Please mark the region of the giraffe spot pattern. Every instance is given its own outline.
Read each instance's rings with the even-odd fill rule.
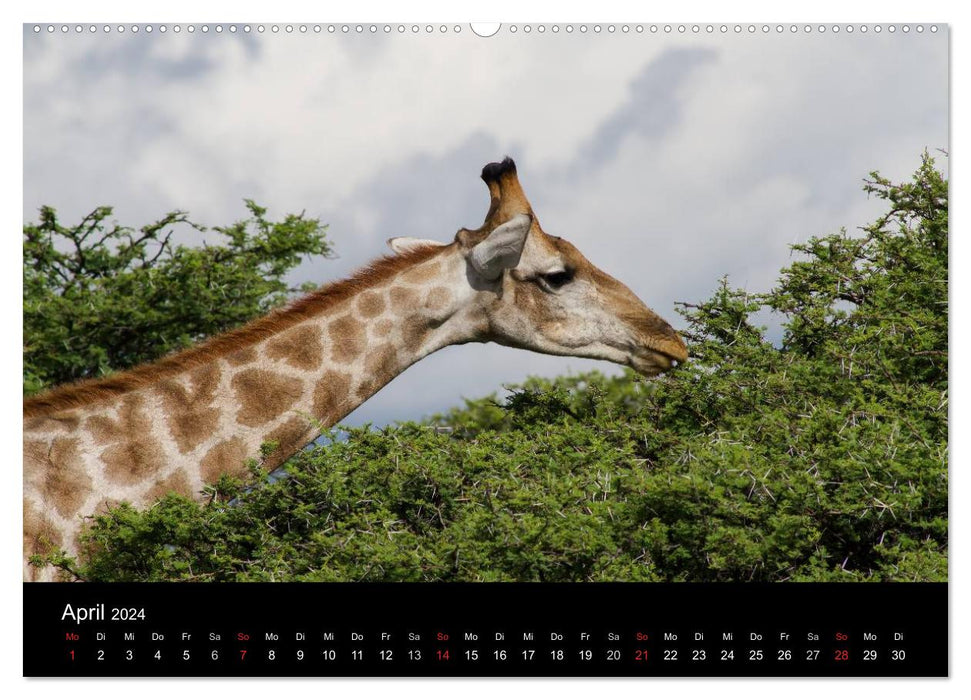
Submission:
[[[263,467],[267,469],[273,469],[288,457],[309,442],[308,438],[312,425],[304,416],[293,416],[272,431],[266,436],[265,441],[274,443],[278,446],[265,457]]]
[[[87,419],[85,426],[97,442],[107,445],[100,455],[107,478],[114,482],[129,485],[141,482],[164,467],[164,457],[161,445],[151,434],[153,425],[144,405],[144,398],[137,394],[131,394],[124,399],[118,413],[118,419],[113,419],[105,415],[96,415]]]
[[[386,384],[397,374],[398,368],[397,356],[395,347],[388,342],[371,351],[365,364],[364,377],[357,387],[355,392],[358,398],[363,400],[371,396]]]
[[[379,293],[370,291],[362,293],[357,302],[357,308],[362,317],[368,318],[372,318],[381,314],[385,308],[385,302],[383,296]]]
[[[255,362],[258,356],[256,350],[252,347],[247,347],[225,356],[225,358],[230,365],[235,366],[241,366]]]
[[[413,314],[405,319],[402,326],[402,341],[405,348],[411,352],[415,352],[419,350],[431,330],[427,319],[417,314]]]
[[[218,365],[211,363],[190,371],[188,375],[190,389],[174,379],[161,381],[157,388],[164,409],[169,430],[181,453],[185,454],[197,447],[212,435],[218,428],[219,410],[212,406],[221,375]]]
[[[150,504],[156,502],[168,494],[173,493],[185,496],[190,494],[191,488],[188,479],[183,471],[175,471],[167,477],[158,479],[155,482],[147,492],[145,496],[145,501]]]
[[[312,370],[318,368],[323,361],[323,347],[320,330],[316,325],[305,324],[282,334],[267,343],[266,350],[268,357],[275,360],[283,360],[288,364],[298,369],[305,370]]]
[[[362,402],[368,398],[376,392],[378,388],[375,381],[369,377],[358,383],[358,384],[355,390],[355,396],[358,401]]]
[[[92,481],[85,469],[78,439],[59,436],[50,441],[28,441],[24,442],[25,478],[34,485],[44,502],[52,505],[59,515],[66,517],[75,516],[91,487]]]
[[[329,326],[329,333],[333,348],[332,352],[333,360],[339,363],[346,363],[351,362],[363,353],[365,345],[365,326],[348,314],[334,321]]]
[[[102,461],[105,465],[107,478],[117,483],[131,485],[142,482],[151,475],[165,466],[160,444],[156,440],[146,437],[136,437],[108,448],[102,452]]]
[[[418,304],[419,298],[417,293],[413,290],[407,288],[395,287],[390,290],[389,294],[392,308],[396,313],[406,313],[414,310]]]
[[[260,426],[274,419],[291,407],[300,398],[302,391],[302,381],[266,370],[256,369],[245,370],[234,376],[231,383],[239,406],[236,416],[237,423],[252,427]]]
[[[219,443],[209,450],[200,463],[200,469],[202,478],[205,483],[212,483],[216,481],[224,474],[236,476],[244,476],[247,472],[246,460],[249,456],[244,440],[239,437],[234,437]]]
[[[318,380],[315,386],[313,398],[313,409],[314,415],[325,427],[329,427],[343,416],[342,411],[347,402],[350,391],[351,378],[349,374],[333,371],[326,371]]]
[[[452,296],[451,291],[444,287],[435,287],[426,294],[424,306],[432,311],[440,311],[444,309],[451,300]]]
[[[365,366],[365,370],[368,375],[389,379],[397,373],[397,355],[395,347],[389,343],[385,343],[370,353]]]
[[[39,416],[29,419],[24,422],[24,432],[70,432],[77,429],[80,423],[80,417],[75,413],[69,412],[46,416]]]
[[[37,507],[29,500],[25,498],[23,502],[23,549],[25,557],[36,555],[45,555],[63,547],[63,535],[51,520]],[[41,577],[41,571],[36,567],[30,567],[24,571],[32,580]]]

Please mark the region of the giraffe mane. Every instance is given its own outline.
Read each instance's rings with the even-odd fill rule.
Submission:
[[[385,256],[373,261],[345,279],[325,284],[316,290],[238,328],[227,331],[188,348],[175,352],[156,361],[102,377],[87,379],[63,385],[23,400],[23,419],[50,415],[114,397],[151,384],[161,379],[177,375],[225,355],[248,347],[303,321],[308,320],[413,265],[422,263],[445,250],[449,246],[432,246],[414,248],[402,254]]]

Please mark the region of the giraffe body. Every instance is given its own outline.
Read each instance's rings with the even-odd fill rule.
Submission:
[[[683,343],[668,325],[642,304],[627,288],[587,262],[571,244],[543,233],[520,187],[514,165],[507,159],[482,171],[493,201],[483,226],[476,230],[461,229],[451,244],[397,238],[389,242],[398,255],[380,260],[350,279],[326,286],[280,311],[159,362],[116,375],[60,388],[24,402],[24,580],[50,580],[54,571],[30,568],[25,557],[55,548],[75,554],[85,519],[123,501],[143,509],[170,492],[195,496],[223,474],[245,475],[247,460],[257,458],[270,470],[337,422],[416,361],[441,348],[457,343],[493,341],[548,353],[594,357],[630,365],[645,374],[655,374],[686,358]],[[260,449],[269,442],[277,446],[265,457]]]

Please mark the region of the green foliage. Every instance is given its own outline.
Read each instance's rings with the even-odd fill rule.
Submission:
[[[887,202],[888,212],[855,238],[842,231],[795,247],[802,257],[785,269],[775,290],[755,295],[722,283],[709,301],[681,307],[692,360],[648,384],[629,374],[610,378],[594,373],[551,380],[531,379],[503,402],[488,396],[430,420],[379,431],[352,429],[347,440],[300,453],[287,464],[289,478],[244,490],[234,483],[216,485],[219,496],[202,505],[172,496],[143,514],[124,507],[98,517],[87,538],[87,558],[76,574],[94,580],[693,581],[942,581],[947,579],[947,182],[926,155],[912,182],[895,185],[873,174],[865,190]],[[769,310],[783,320],[782,343],[772,344],[752,318]]]
[[[50,206],[40,209],[40,222],[24,225],[24,394],[31,394],[54,385],[100,375],[149,361],[250,320],[282,302],[292,290],[282,279],[305,255],[327,255],[332,251],[319,221],[292,214],[277,222],[268,221],[265,209],[247,199],[248,218],[226,227],[214,227],[226,244],[191,247],[171,243],[172,232],[177,226],[206,231],[183,212],[175,211],[137,231],[108,221],[113,209],[99,206],[75,226],[63,226]]]

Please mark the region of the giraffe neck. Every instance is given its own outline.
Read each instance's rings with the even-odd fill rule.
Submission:
[[[444,251],[373,286],[357,291],[328,311],[293,327],[265,341],[227,356],[224,361],[234,366],[224,379],[223,394],[231,396],[233,418],[224,434],[229,441],[251,432],[249,452],[255,440],[276,444],[263,463],[271,469],[354,410],[411,365],[442,347],[475,339],[480,325],[463,311],[469,292],[463,291],[465,260],[453,251]]]
[[[257,459],[270,470],[347,415],[414,362],[447,345],[475,340],[482,334],[481,323],[466,312],[467,295],[474,294],[465,281],[465,260],[453,246],[390,265],[379,274],[360,276],[320,308],[300,304],[257,323],[254,330],[232,333],[197,350],[90,389],[99,400],[74,405],[60,397],[60,408],[24,418],[24,554],[43,552],[52,546],[74,553],[85,518],[123,501],[144,508],[170,491],[192,497],[224,474],[247,476],[247,460]],[[101,396],[106,387],[125,389]]]

